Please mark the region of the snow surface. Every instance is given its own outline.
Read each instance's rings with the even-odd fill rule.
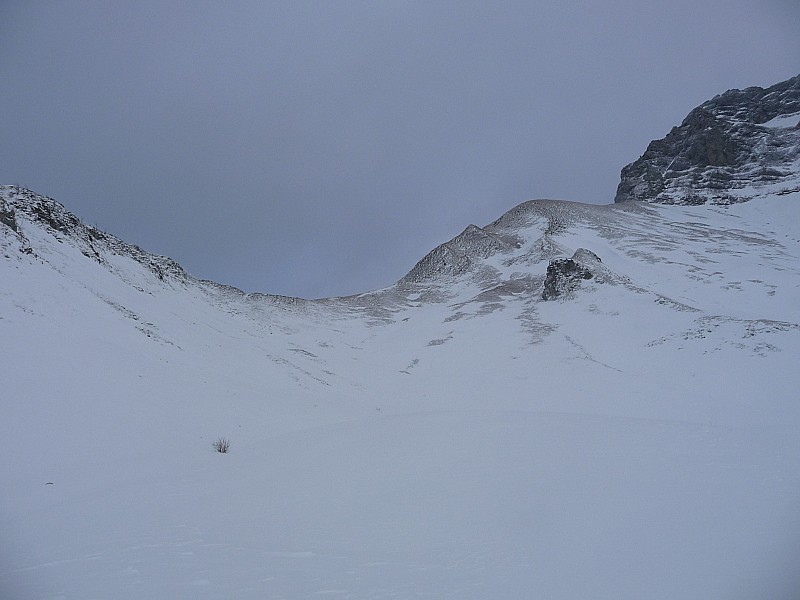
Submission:
[[[0,476],[0,598],[326,598],[793,599],[800,593],[800,395],[800,198],[796,192],[731,206],[599,206],[543,201],[523,204],[481,231],[501,242],[470,256],[469,240],[448,250],[468,259],[466,272],[426,261],[425,282],[407,282],[370,294],[310,303],[242,293],[205,282],[159,277],[125,254],[102,253],[103,261],[88,258],[68,236],[16,215],[32,253],[8,227],[0,226],[0,363],[3,371]],[[563,300],[540,300],[548,258],[568,256],[585,247],[601,257],[604,270]],[[232,441],[229,454],[214,453],[211,443],[221,435]]]
[[[800,121],[800,112],[783,115],[774,118],[767,122],[762,124],[762,126],[773,128],[792,128],[797,126]]]

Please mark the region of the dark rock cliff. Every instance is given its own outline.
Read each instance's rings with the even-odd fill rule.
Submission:
[[[767,193],[788,193],[800,190],[800,75],[768,88],[752,87],[742,90],[730,90],[704,103],[690,112],[679,127],[675,127],[662,139],[652,141],[639,159],[623,168],[615,199],[616,203],[636,200],[670,204],[727,204],[745,201]]]

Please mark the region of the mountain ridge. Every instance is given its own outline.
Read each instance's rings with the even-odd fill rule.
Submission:
[[[0,435],[5,449],[0,458],[0,596],[12,598],[312,598],[528,598],[533,594],[568,599],[669,598],[723,600],[738,597],[794,600],[800,587],[795,558],[800,554],[800,453],[797,357],[800,353],[800,191],[767,190],[750,202],[699,205],[634,202],[596,205],[558,200],[533,200],[517,205],[483,228],[473,225],[424,256],[404,277],[385,289],[316,301],[254,293],[194,278],[168,258],[155,256],[84,224],[56,201],[13,186],[0,187]],[[222,436],[231,442],[229,453],[215,453],[211,443]]]
[[[651,141],[642,157],[622,169],[614,204],[621,206],[633,200],[654,203],[688,205],[710,204],[726,205],[772,194],[788,194],[800,191],[800,79],[799,75],[768,88],[750,87],[743,90],[733,89],[712,98],[691,111],[680,125],[673,128],[663,139]],[[457,277],[478,266],[492,254],[511,251],[518,242],[507,226],[516,215],[530,219],[529,211],[537,212],[548,220],[543,243],[547,245],[549,237],[564,227],[569,211],[560,211],[557,204],[545,205],[541,199],[519,203],[486,227],[470,225],[460,234],[430,251],[395,283],[400,287],[434,282],[438,278]],[[178,263],[167,257],[152,254],[82,222],[57,201],[18,186],[0,186],[0,223],[15,232],[26,252],[32,250],[17,227],[16,212],[45,225],[56,235],[71,235],[87,257],[103,262],[98,247],[112,253],[128,254],[162,279],[167,275],[176,282],[186,282],[190,277]],[[261,292],[245,292],[231,286],[220,286],[253,298],[263,296],[273,302],[295,304],[309,301]],[[559,252],[550,247],[549,253],[556,259]],[[323,303],[334,299],[318,299]],[[221,285],[208,281],[207,285]]]

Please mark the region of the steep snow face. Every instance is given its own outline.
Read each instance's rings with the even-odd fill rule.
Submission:
[[[4,187],[0,207],[0,363],[3,367],[0,474],[0,596],[12,598],[289,598],[326,597],[587,598],[795,598],[800,586],[795,560],[800,553],[800,452],[797,357],[800,353],[800,199],[796,192],[729,206],[592,205],[555,201],[527,201],[484,228],[474,227],[431,253],[396,285],[372,293],[312,302],[243,292],[194,279],[172,264],[86,227],[50,199]],[[550,301],[542,298],[549,263],[570,257],[590,272]],[[220,435],[232,441],[229,454],[214,453],[211,444]]]
[[[797,126],[800,119],[800,75],[766,89],[754,87],[743,90],[730,90],[692,110],[680,126],[674,128],[662,139],[651,142],[643,156],[623,168],[615,202],[638,200],[670,204],[731,204],[773,194],[782,194],[800,190],[800,130]]]

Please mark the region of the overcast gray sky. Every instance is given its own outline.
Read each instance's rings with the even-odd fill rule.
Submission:
[[[312,297],[357,293],[389,285],[406,273],[422,256],[472,223],[483,226],[523,200],[542,197],[612,203],[621,166],[638,158],[651,139],[661,137],[694,106],[730,88],[772,84],[800,73],[800,4],[796,0],[548,1],[261,2],[77,1],[47,2],[5,0],[0,5],[0,183],[20,184],[59,200],[84,220],[148,250],[175,258],[193,275],[255,291]]]

